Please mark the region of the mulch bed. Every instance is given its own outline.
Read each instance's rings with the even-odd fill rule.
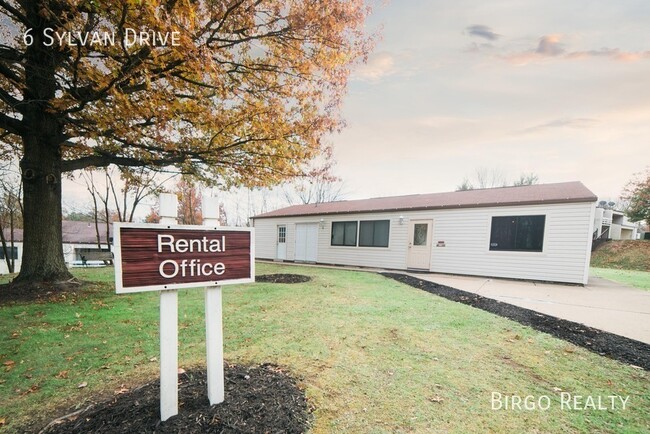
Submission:
[[[475,294],[398,273],[380,273],[383,275],[408,285],[442,297],[511,319],[519,323],[549,334],[604,356],[645,369],[650,371],[650,345],[645,343],[583,325],[578,323],[558,318],[528,309],[502,302]]]
[[[225,402],[211,407],[207,397],[206,373],[202,370],[189,371],[179,375],[179,414],[164,422],[160,421],[159,381],[153,382],[116,396],[112,400],[94,405],[79,413],[55,420],[39,433],[46,434],[64,434],[101,433],[108,434],[139,433],[303,433],[308,429],[311,417],[305,396],[292,378],[275,365],[267,364],[255,367],[225,365]]]
[[[268,274],[264,275],[256,276],[255,280],[256,282],[277,283],[293,284],[296,283],[304,283],[310,281],[311,277],[305,275],[291,274]]]

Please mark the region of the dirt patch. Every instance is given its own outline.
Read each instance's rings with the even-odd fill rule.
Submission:
[[[94,405],[78,413],[53,421],[41,433],[46,434],[102,433],[106,434],[141,433],[303,433],[308,429],[311,417],[304,394],[296,385],[296,381],[276,366],[266,364],[256,367],[246,367],[230,365],[225,366],[225,401],[221,404],[210,406],[207,396],[206,373],[201,370],[193,370],[179,375],[179,414],[164,422],[160,422],[159,403],[159,381],[153,382],[116,396],[112,400]]]
[[[0,285],[0,305],[5,305],[15,303],[46,303],[68,301],[69,299],[77,297],[77,293],[82,289],[84,283],[74,278],[67,281],[53,283],[47,282],[43,282],[32,284],[9,283]]]
[[[268,274],[264,275],[256,276],[255,280],[256,282],[275,283],[283,283],[288,284],[303,283],[307,282],[311,280],[310,276],[294,274]]]
[[[640,367],[646,370],[650,370],[650,345],[645,343],[593,328],[581,324],[544,314],[538,312],[471,293],[402,274],[394,273],[380,273],[383,275],[414,287],[456,302],[461,303],[502,316],[572,343],[604,356]]]

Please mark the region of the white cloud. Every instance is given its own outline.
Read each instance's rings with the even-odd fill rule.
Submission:
[[[357,67],[352,74],[352,79],[357,79],[374,82],[378,81],[385,77],[392,75],[396,73],[395,59],[394,55],[388,52],[379,52],[370,56],[367,62]]]
[[[525,65],[531,63],[542,62],[546,62],[551,59],[560,60],[579,60],[597,58],[629,62],[638,61],[644,59],[650,59],[650,50],[640,51],[625,51],[618,48],[604,48],[589,50],[576,50],[570,51],[565,48],[567,44],[563,42],[564,35],[554,34],[541,36],[536,48],[508,54],[501,56],[508,61],[516,65]]]

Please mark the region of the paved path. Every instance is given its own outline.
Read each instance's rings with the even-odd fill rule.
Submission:
[[[409,273],[416,277],[494,299],[586,325],[650,344],[650,292],[616,283],[602,278],[590,277],[588,286],[579,286],[516,281],[491,278],[431,274]]]

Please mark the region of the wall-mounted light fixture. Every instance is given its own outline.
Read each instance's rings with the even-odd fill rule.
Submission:
[[[405,219],[403,215],[400,215],[399,218],[399,224],[402,225],[404,224],[404,219]]]
[[[319,222],[319,225],[320,229],[324,229],[325,227],[325,222],[323,218],[321,218]]]

